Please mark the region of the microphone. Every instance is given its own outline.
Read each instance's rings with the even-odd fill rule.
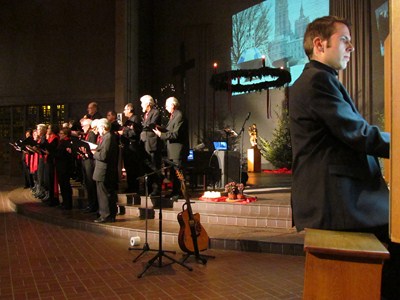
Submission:
[[[252,112],[248,112],[248,114],[246,118],[246,121],[249,120],[251,113]]]
[[[179,168],[180,170],[181,166],[179,164],[172,161],[164,158],[163,161],[165,163],[170,164],[168,165],[172,166],[176,168]]]

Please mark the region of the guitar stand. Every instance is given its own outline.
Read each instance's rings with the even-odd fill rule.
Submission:
[[[151,174],[145,174],[144,176],[140,177],[137,178],[137,180],[141,178],[144,178],[145,190],[145,241],[143,247],[144,248],[141,248],[129,247],[128,250],[142,250],[142,251],[134,260],[133,258],[133,262],[136,262],[145,252],[150,251],[158,251],[156,250],[151,249],[148,243],[148,188],[147,184],[148,176],[149,175]]]
[[[183,263],[190,257],[193,256],[196,260],[197,262],[202,264],[205,265],[207,263],[208,259],[215,259],[215,256],[210,255],[206,255],[202,254],[196,255],[196,254],[192,252],[190,253],[184,254],[181,260],[182,264]]]
[[[146,271],[158,260],[158,264],[156,266],[161,268],[162,267],[169,265],[173,263],[176,263],[186,268],[190,271],[194,270],[193,269],[182,262],[175,259],[167,255],[166,252],[171,252],[175,254],[177,252],[173,251],[166,251],[162,249],[162,200],[161,195],[160,193],[160,197],[159,218],[159,248],[158,252],[153,258],[148,261],[144,268],[142,272],[138,274],[137,278],[141,278]],[[168,258],[171,262],[166,264],[163,264],[162,259],[164,257]]]

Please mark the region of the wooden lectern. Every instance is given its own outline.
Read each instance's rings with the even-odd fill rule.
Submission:
[[[257,146],[253,146],[253,147],[248,149],[247,152],[248,172],[261,172],[261,153]]]
[[[348,232],[332,231],[313,229],[306,229],[304,248],[306,254],[306,258],[303,299],[321,299],[332,300],[337,299],[341,300],[348,299],[356,300],[373,299],[381,300],[381,277],[383,262],[389,258],[389,253],[383,245],[373,234]]]

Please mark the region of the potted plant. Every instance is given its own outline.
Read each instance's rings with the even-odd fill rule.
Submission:
[[[238,189],[237,184],[234,182],[230,182],[225,185],[225,192],[229,193],[228,194],[228,198],[231,199],[237,199]]]
[[[238,192],[237,197],[239,199],[246,199],[246,197],[243,192],[244,190],[244,185],[243,183],[239,183],[236,185],[237,187]]]

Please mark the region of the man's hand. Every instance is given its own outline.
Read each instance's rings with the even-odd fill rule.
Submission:
[[[157,128],[153,129],[153,131],[159,138],[161,135],[161,131],[156,127]]]

